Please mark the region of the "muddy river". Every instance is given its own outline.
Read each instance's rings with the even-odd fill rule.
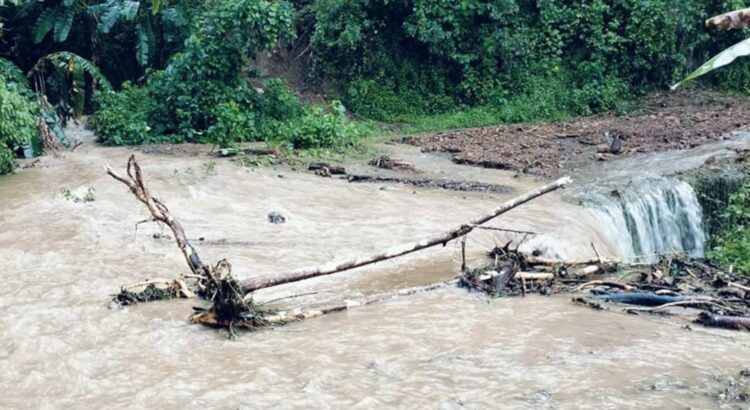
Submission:
[[[175,277],[187,269],[172,241],[153,237],[162,230],[154,224],[134,225],[148,214],[126,189],[103,173],[107,163],[121,171],[131,150],[97,147],[90,143],[62,158],[45,157],[34,167],[0,179],[0,330],[0,408],[448,408],[712,408],[722,405],[716,398],[729,378],[750,365],[750,334],[687,328],[678,321],[596,312],[572,304],[566,296],[487,300],[452,288],[395,299],[229,340],[226,334],[187,323],[193,301],[158,302],[122,309],[109,309],[110,296],[122,285],[151,277]],[[280,168],[247,168],[205,156],[138,155],[148,184],[182,222],[205,262],[227,257],[240,277],[286,270],[366,254],[451,228],[542,182],[513,177],[510,173],[453,165],[447,158],[420,153],[415,147],[389,147],[424,171],[423,176],[472,180],[509,186],[508,194],[421,189],[399,184],[355,184]],[[371,292],[436,282],[453,277],[459,266],[460,249],[454,243],[368,268],[260,292],[258,300],[311,291],[317,294],[284,302],[287,306],[357,297]],[[618,249],[596,216],[556,192],[502,216],[493,225],[541,233],[523,244],[568,259],[592,257],[591,241],[606,255],[618,257]],[[469,264],[479,264],[490,247],[518,237],[491,231],[473,232],[468,241]],[[78,203],[65,199],[60,190],[94,187],[94,202]],[[281,212],[288,221],[278,226],[267,221],[268,212]],[[350,166],[352,170],[368,171],[363,161]]]

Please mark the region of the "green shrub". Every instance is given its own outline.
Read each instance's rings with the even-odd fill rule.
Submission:
[[[352,146],[363,133],[359,126],[348,121],[344,106],[338,101],[332,101],[329,112],[317,105],[309,107],[306,114],[293,121],[279,124],[279,130],[277,134],[271,137],[271,141],[285,143],[296,149],[309,149]]]
[[[448,95],[432,93],[428,91],[420,91],[408,88],[401,91],[397,91],[393,80],[384,79],[378,80],[372,80],[358,79],[349,84],[346,90],[345,99],[354,112],[359,116],[380,121],[403,121],[415,116],[436,114],[444,112],[456,106],[454,99]]]
[[[28,85],[28,80],[21,70],[14,64],[8,60],[0,57],[0,79],[4,80],[8,90],[18,93],[29,98],[33,97],[33,93]]]
[[[8,87],[4,79],[0,77],[0,175],[12,172],[14,168],[14,151],[24,145],[32,143],[37,137],[36,126],[38,107],[35,103]]]
[[[221,148],[227,148],[231,147],[236,143],[253,139],[256,132],[253,113],[244,113],[236,102],[231,101],[220,104],[214,111],[215,124],[209,127],[207,132],[208,142],[218,145]]]
[[[724,266],[733,266],[734,270],[743,274],[750,274],[750,183],[746,180],[740,189],[730,196],[729,206],[723,216],[725,229],[718,236],[716,240],[717,244],[709,254],[709,256]]]
[[[264,90],[262,94],[257,97],[256,108],[263,116],[279,121],[282,121],[301,116],[304,110],[303,105],[296,95],[290,91],[283,80],[277,78],[273,78],[264,82]]]
[[[147,88],[124,83],[122,90],[118,92],[108,91],[103,91],[96,94],[95,101],[97,108],[94,118],[94,126],[100,142],[106,145],[133,145],[159,142],[163,140],[153,133],[149,124],[151,117],[152,98]]]

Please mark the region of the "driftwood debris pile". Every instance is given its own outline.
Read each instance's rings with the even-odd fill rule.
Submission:
[[[411,172],[419,172],[412,164],[406,161],[386,155],[382,155],[372,160],[368,164],[377,168],[392,170],[404,171]]]
[[[142,169],[132,154],[128,161],[124,177],[110,168],[106,172],[118,181],[126,185],[137,199],[147,207],[151,215],[151,220],[169,227],[191,273],[176,281],[160,280],[142,282],[140,291],[135,290],[136,286],[123,287],[113,301],[119,304],[129,304],[152,300],[158,300],[175,297],[189,297],[194,295],[209,302],[209,306],[198,308],[191,318],[193,322],[209,326],[228,329],[232,332],[236,329],[252,329],[299,320],[345,309],[351,306],[349,302],[327,307],[308,310],[297,310],[290,312],[272,312],[254,303],[253,294],[257,290],[350,270],[444,244],[450,241],[464,237],[476,228],[514,208],[543,195],[563,187],[570,182],[570,178],[563,178],[515,198],[466,223],[452,229],[417,242],[400,246],[372,255],[289,272],[264,274],[240,280],[233,276],[231,264],[225,259],[214,265],[204,263],[188,240],[183,227],[161,200],[152,196],[144,182]],[[368,304],[397,295],[416,293],[446,286],[445,282],[439,284],[370,296],[357,304]]]
[[[625,312],[633,314],[655,314],[672,316],[706,326],[740,330],[750,330],[750,279],[721,269],[705,261],[680,257],[667,257],[652,265],[644,266],[632,266],[615,282],[585,284],[578,289],[587,291],[587,295],[574,297],[574,302],[601,309],[607,309],[608,305],[615,304],[622,306]]]
[[[573,292],[580,284],[602,277],[606,274],[617,271],[619,264],[615,262],[595,261],[586,261],[566,263],[542,259],[529,255],[524,255],[516,250],[510,249],[511,242],[502,247],[497,247],[488,253],[494,261],[488,265],[473,269],[465,269],[459,278],[459,286],[474,291],[483,293],[493,297],[508,296],[525,296],[529,294],[548,295]]]
[[[665,255],[656,263],[648,265],[631,265],[599,259],[575,263],[566,263],[542,260],[509,249],[509,244],[504,247],[494,249],[489,253],[494,263],[475,269],[464,269],[458,280],[459,286],[494,297],[503,296],[525,296],[529,294],[549,295],[562,293],[573,294],[572,302],[598,310],[612,310],[618,307],[628,314],[652,314],[670,316],[704,326],[738,330],[750,330],[750,278],[723,270],[707,261],[689,258],[678,254]]]

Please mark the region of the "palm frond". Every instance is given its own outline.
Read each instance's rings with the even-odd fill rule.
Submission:
[[[103,33],[109,33],[112,28],[119,20],[132,21],[136,18],[140,6],[140,2],[136,1],[109,0],[101,10],[102,15],[99,26],[99,31]]]
[[[109,33],[112,27],[120,20],[121,16],[121,12],[119,5],[111,1],[107,1],[109,2],[103,4],[98,30],[103,33]]]
[[[137,29],[136,57],[138,63],[142,66],[147,66],[149,59],[149,45],[148,36],[144,27],[140,24],[138,24]]]
[[[140,1],[121,1],[121,6],[122,14],[125,20],[129,21],[133,21],[137,17],[140,6]]]
[[[188,24],[182,12],[176,8],[170,7],[161,10],[160,16],[162,17],[163,21],[175,27],[183,27]]]

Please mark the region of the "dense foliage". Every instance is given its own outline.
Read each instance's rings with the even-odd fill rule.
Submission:
[[[703,17],[724,10],[728,5],[706,0],[679,1],[673,0],[595,0],[591,1],[543,0],[532,2],[520,0],[351,0],[318,0],[313,5],[316,17],[312,37],[316,74],[332,80],[341,79],[344,99],[357,114],[380,119],[408,119],[416,115],[432,114],[464,106],[487,105],[501,109],[499,119],[507,121],[554,118],[618,108],[619,103],[638,92],[665,86],[684,73],[694,60],[710,55],[733,41],[733,33],[710,38],[701,27]],[[721,75],[746,84],[750,79],[746,65]]]
[[[16,91],[0,75],[0,174],[11,173],[14,167],[15,150],[27,144],[31,144],[36,135],[36,128],[38,108],[34,103],[25,96]]]
[[[732,266],[735,271],[746,274],[750,274],[750,182],[746,179],[743,185],[734,193],[730,197],[729,205],[723,215],[723,228],[716,240],[716,245],[711,252],[710,256],[724,266]]]
[[[309,62],[308,81],[319,84],[360,118],[413,123],[412,130],[566,118],[608,110],[624,110],[642,92],[665,87],[709,56],[742,37],[736,33],[709,34],[700,26],[703,18],[739,5],[733,0],[593,0],[584,2],[569,0],[9,0],[0,0],[0,52],[26,71],[32,70],[34,90],[44,92],[62,116],[94,112],[99,137],[107,144],[127,144],[195,141],[228,146],[241,141],[266,140],[309,148],[351,144],[362,131],[348,121],[341,103],[324,106],[304,103],[280,80],[265,77],[256,64],[258,54],[295,49],[293,60]],[[750,65],[742,63],[710,77],[709,82],[750,90]],[[104,86],[111,82],[118,93],[112,93]]]
[[[351,142],[358,128],[348,123],[340,104],[334,106],[335,112],[329,113],[317,106],[306,107],[278,78],[265,81],[259,89],[251,81],[256,75],[249,62],[256,53],[272,49],[278,42],[294,37],[292,4],[283,1],[241,0],[229,2],[217,2],[196,20],[195,29],[187,40],[183,51],[174,55],[165,70],[149,72],[145,85],[139,87],[127,86],[117,95],[104,95],[97,98],[99,110],[96,116],[96,127],[104,142],[112,144],[130,144],[162,141],[179,142],[188,141],[213,143],[223,147],[242,141],[267,140],[287,143],[296,148],[309,148],[344,145]]]

